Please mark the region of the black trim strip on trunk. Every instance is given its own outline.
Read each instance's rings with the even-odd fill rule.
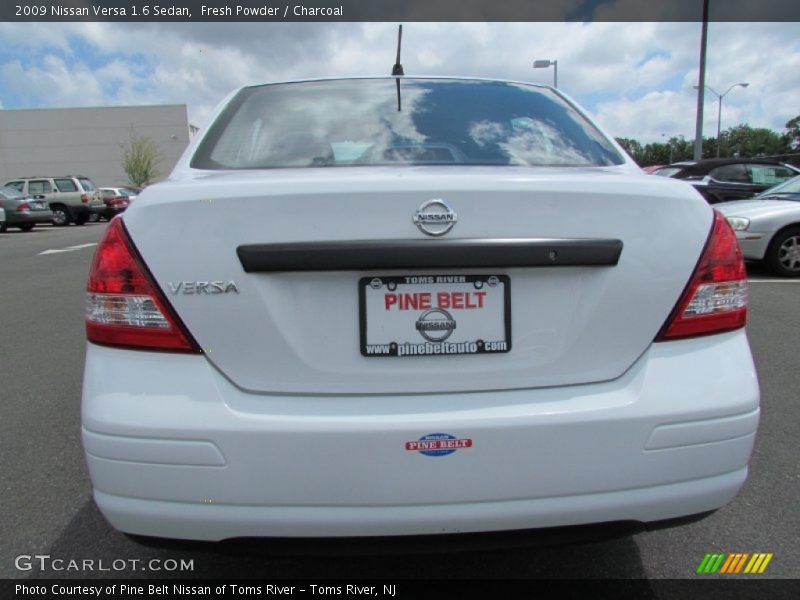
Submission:
[[[240,245],[236,251],[245,272],[275,272],[396,269],[414,270],[421,269],[532,267],[573,266],[613,266],[617,264],[623,245],[619,239],[562,239],[558,238],[462,239],[440,240],[410,239],[252,244]]]

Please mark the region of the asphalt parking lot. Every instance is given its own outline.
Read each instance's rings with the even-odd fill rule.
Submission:
[[[797,578],[800,573],[800,469],[797,450],[800,437],[800,375],[797,334],[800,329],[800,281],[778,280],[757,267],[750,268],[751,309],[748,330],[757,365],[762,389],[762,421],[747,486],[731,504],[703,520],[673,528],[644,531],[610,540],[543,548],[530,547],[430,554],[416,552],[393,556],[278,556],[268,542],[209,544],[170,543],[155,547],[141,544],[113,530],[93,505],[80,442],[79,407],[84,344],[83,321],[84,287],[93,249],[106,225],[92,223],[82,227],[41,227],[28,234],[13,230],[0,235],[0,453],[0,502],[4,518],[0,520],[0,578],[113,576],[160,577],[170,573],[138,571],[59,572],[48,569],[17,570],[14,561],[18,555],[47,554],[54,558],[103,560],[164,558],[193,559],[194,570],[180,575],[201,577],[388,578],[523,578],[534,577],[673,578],[692,577],[706,552],[770,552],[775,554],[764,576]]]

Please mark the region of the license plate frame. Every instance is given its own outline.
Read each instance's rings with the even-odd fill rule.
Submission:
[[[391,358],[429,356],[458,356],[508,353],[512,348],[510,295],[511,285],[509,276],[497,273],[458,275],[454,274],[369,276],[360,278],[358,283],[360,352],[362,356],[370,358]],[[403,303],[399,298],[403,294],[410,294],[418,301],[415,306],[408,297],[404,316],[387,317],[386,312]],[[449,294],[446,302],[439,302],[440,293]],[[389,294],[398,295],[398,300],[392,303]],[[427,303],[423,297],[427,292],[430,296]],[[398,339],[381,339],[381,335]],[[472,335],[468,332],[478,330],[479,334]],[[384,323],[380,322],[379,314],[383,315]],[[388,319],[395,322],[388,326]],[[463,324],[459,331],[459,321]],[[487,312],[469,312],[474,310]]]

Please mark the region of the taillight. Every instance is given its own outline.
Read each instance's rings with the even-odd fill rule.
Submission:
[[[31,208],[29,204],[26,202],[22,202],[18,205],[17,210],[17,212],[30,212]]]
[[[82,203],[89,203],[90,199],[88,195],[88,194],[83,193],[85,194],[81,194],[80,198]]]
[[[97,248],[93,259],[87,286],[86,321],[87,340],[98,344],[139,349],[200,353],[200,349],[171,307],[153,279],[131,241],[121,220],[115,217],[111,222]]]
[[[718,333],[737,329],[746,326],[748,295],[747,275],[741,249],[734,232],[723,216],[715,210],[712,229],[698,264],[678,303],[655,340],[662,341]]]

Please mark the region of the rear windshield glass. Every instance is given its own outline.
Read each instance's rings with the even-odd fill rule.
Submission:
[[[0,187],[0,193],[6,198],[10,200],[14,200],[21,199],[25,197],[20,191],[13,187],[9,186]]]
[[[323,81],[259,86],[242,90],[214,123],[200,145],[190,165],[204,169],[249,169],[414,164],[569,166],[595,166],[620,164],[624,161],[608,140],[574,109],[549,89],[513,83],[455,80],[403,79],[371,79]]]
[[[92,191],[96,189],[96,188],[92,181],[86,178],[79,178],[79,181],[84,191]]]
[[[792,179],[771,188],[759,195],[763,196],[782,194],[800,194],[800,175]]]

